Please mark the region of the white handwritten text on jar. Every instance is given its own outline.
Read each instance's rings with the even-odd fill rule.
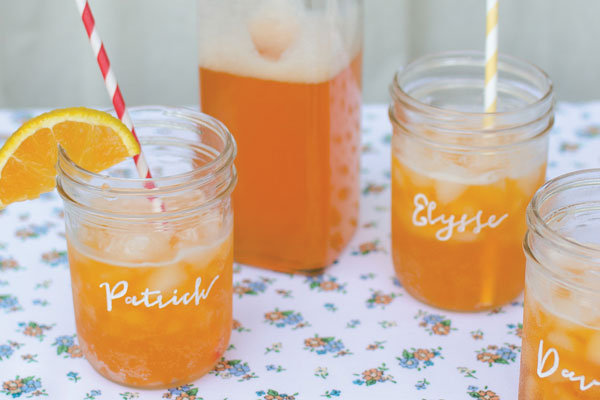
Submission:
[[[478,234],[484,227],[496,228],[502,221],[508,217],[507,213],[503,215],[499,218],[495,215],[491,215],[486,222],[482,222],[482,217],[483,211],[478,211],[473,217],[469,217],[467,214],[463,214],[459,219],[454,215],[446,216],[444,213],[434,218],[433,213],[437,206],[436,201],[429,201],[425,194],[419,193],[414,196],[414,201],[415,209],[412,216],[412,221],[415,226],[419,226],[434,225],[440,223],[445,226],[436,232],[436,238],[440,241],[447,241],[452,237],[455,227],[457,232],[464,232],[469,225],[474,224],[472,232]]]
[[[557,350],[553,348],[549,348],[544,354],[543,344],[543,340],[540,340],[538,353],[537,372],[538,376],[543,379],[552,375],[556,372],[559,366],[559,355]],[[585,391],[595,386],[600,386],[600,382],[594,379],[586,384],[586,377],[582,375],[580,376],[575,376],[576,372],[565,369],[562,369],[561,374],[562,377],[574,382],[579,381],[579,387],[581,391]],[[544,370],[547,361],[549,360],[550,356],[553,356],[553,365],[548,369]]]
[[[108,282],[101,283],[99,287],[104,287],[106,292],[106,297],[107,311],[111,312],[112,308],[113,300],[119,299],[124,297],[124,302],[133,306],[138,306],[143,305],[147,308],[157,306],[161,309],[169,305],[178,305],[182,304],[187,305],[194,301],[194,305],[198,305],[201,299],[206,299],[219,276],[218,274],[213,279],[209,286],[205,289],[200,290],[200,286],[202,282],[202,278],[198,277],[195,282],[195,290],[191,293],[187,292],[178,298],[177,293],[177,289],[173,290],[173,294],[171,298],[163,302],[163,295],[160,290],[151,290],[148,288],[141,292],[141,297],[133,296],[129,296],[125,297],[129,286],[127,281],[118,281],[112,288]],[[151,296],[156,296],[152,300]]]

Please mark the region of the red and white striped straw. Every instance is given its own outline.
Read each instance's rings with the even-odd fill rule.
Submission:
[[[104,46],[97,31],[94,18],[87,0],[75,0],[77,5],[93,51],[104,79],[105,85],[118,117],[131,132],[138,143],[139,141],[134,128],[132,119],[129,114],[114,74],[111,68],[109,60]],[[139,177],[149,179],[153,178],[145,158],[141,150],[139,154],[133,157]],[[152,181],[147,181],[145,187],[151,189],[156,187]]]

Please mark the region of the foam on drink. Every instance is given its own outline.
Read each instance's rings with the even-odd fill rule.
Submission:
[[[244,0],[228,1],[211,0],[199,2],[199,53],[200,67],[242,76],[288,82],[318,83],[329,80],[349,65],[361,49],[359,8],[350,2],[341,5],[338,1],[326,1],[323,10],[308,10],[302,1],[274,0],[261,0],[249,2]]]

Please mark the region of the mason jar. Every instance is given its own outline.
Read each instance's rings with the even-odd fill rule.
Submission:
[[[124,385],[149,388],[177,386],[194,380],[210,370],[227,348],[232,324],[232,273],[233,251],[231,194],[236,182],[236,172],[233,163],[236,151],[235,142],[225,126],[213,118],[188,109],[160,107],[131,108],[131,115],[144,152],[151,166],[153,179],[137,179],[134,163],[128,159],[99,175],[83,169],[59,149],[57,186],[64,203],[66,231],[77,336],[85,358],[102,376]]]
[[[600,169],[579,171],[564,175],[549,181],[535,194],[527,211],[528,230],[524,242],[524,249],[527,259],[519,400],[537,399],[584,400],[600,399]]]
[[[410,64],[396,74],[391,87],[392,101],[389,112],[393,128],[392,151],[392,247],[394,266],[398,277],[407,291],[419,300],[439,308],[463,311],[474,311],[488,309],[504,304],[518,295],[523,288],[525,259],[521,249],[521,240],[526,231],[525,210],[534,192],[545,180],[548,134],[554,123],[552,84],[547,75],[534,65],[512,57],[501,55],[498,60],[498,113],[483,113],[485,54],[478,52],[450,52],[426,56]]]
[[[198,0],[199,24],[198,33],[200,98],[201,110],[223,121],[233,133],[240,150],[236,163],[240,171],[239,182],[233,197],[236,212],[235,225],[235,260],[242,263],[285,272],[317,273],[334,261],[350,240],[358,224],[362,32],[363,0]]]

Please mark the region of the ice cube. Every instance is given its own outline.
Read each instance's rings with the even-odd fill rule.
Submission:
[[[569,353],[573,353],[576,349],[576,344],[574,340],[569,337],[568,331],[563,331],[553,330],[547,333],[547,346],[556,347],[559,353],[563,351]]]
[[[528,168],[525,166],[520,166],[520,169],[513,166],[513,170],[517,170],[510,174],[511,178],[516,178],[518,187],[521,191],[526,194],[532,195],[544,181],[545,173],[545,165],[541,165],[536,168]]]
[[[168,266],[164,267],[158,267],[153,269],[149,274],[147,280],[146,287],[153,291],[161,290],[164,300],[169,299],[173,293],[173,290],[178,289],[180,293],[177,295],[183,295],[185,287],[191,285],[187,281],[188,275],[182,267],[178,266]]]
[[[110,260],[139,263],[157,263],[167,261],[174,257],[169,241],[170,234],[166,232],[129,232],[127,233],[112,233],[105,236],[105,244],[103,248],[99,248]],[[148,229],[153,229],[153,227],[148,227]]]
[[[587,345],[586,350],[586,355],[588,360],[596,364],[600,370],[600,330],[597,331],[592,333],[592,335]]]
[[[450,180],[444,180],[440,179],[434,181],[436,196],[437,200],[439,204],[448,204],[456,200],[461,194],[465,192],[468,186],[462,183]]]
[[[197,215],[194,219],[189,221],[186,225],[181,227],[176,230],[172,242],[177,248],[184,248],[193,245],[206,245],[217,240],[223,236],[223,229],[227,221],[223,218],[221,210],[214,208],[205,211]]]
[[[248,30],[257,51],[265,58],[272,60],[278,60],[281,56],[297,39],[300,33],[300,25],[298,11],[289,1],[273,0],[267,0],[262,5],[248,23]]]

